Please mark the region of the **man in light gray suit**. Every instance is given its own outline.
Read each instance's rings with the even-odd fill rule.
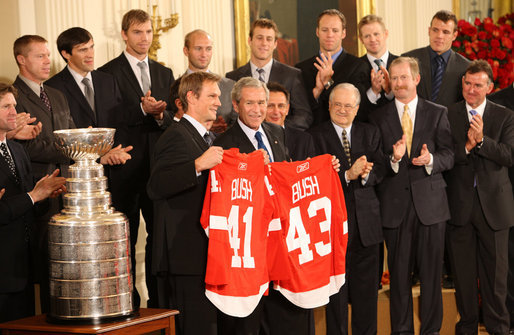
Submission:
[[[447,107],[463,99],[462,94],[462,90],[461,79],[466,69],[469,64],[469,60],[451,50],[452,42],[457,38],[457,20],[455,14],[446,10],[441,10],[433,16],[428,32],[430,42],[429,46],[413,50],[406,53],[403,56],[413,57],[419,60],[421,80],[417,88],[418,95],[423,98],[436,103]]]
[[[188,68],[185,74],[189,74],[198,71],[205,71],[209,72],[208,68],[213,54],[213,44],[212,37],[205,31],[198,29],[190,32],[185,36],[183,52],[188,59]],[[235,83],[232,79],[226,78],[222,78],[218,83],[221,93],[220,99],[221,105],[217,111],[217,120],[215,121],[211,130],[217,133],[223,132],[226,128],[231,126],[237,118],[237,113],[232,109],[231,91]]]

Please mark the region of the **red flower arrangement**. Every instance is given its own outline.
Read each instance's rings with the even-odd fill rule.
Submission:
[[[497,25],[491,18],[486,18],[482,21],[477,17],[473,24],[464,20],[458,21],[458,35],[452,46],[454,50],[470,60],[483,59],[487,61],[492,67],[495,85],[495,89],[501,89],[510,85],[514,80],[514,55],[513,50],[514,42],[514,13],[510,13],[498,19]]]

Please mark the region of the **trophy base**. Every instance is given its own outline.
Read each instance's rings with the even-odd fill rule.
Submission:
[[[69,318],[64,318],[47,314],[46,320],[48,323],[66,325],[97,325],[101,324],[117,322],[126,321],[133,319],[139,316],[139,311],[130,311],[123,315],[109,316],[92,317],[82,318],[73,317]]]

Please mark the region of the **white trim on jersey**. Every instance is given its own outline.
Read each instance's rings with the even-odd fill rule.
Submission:
[[[330,277],[330,282],[326,285],[307,292],[302,292],[296,293],[279,286],[275,281],[274,284],[274,289],[280,291],[284,297],[297,306],[308,309],[320,307],[327,304],[329,301],[329,296],[336,294],[345,283],[345,274],[341,274]]]
[[[206,288],[205,293],[207,297],[219,310],[228,315],[238,317],[246,317],[254,311],[258,304],[263,294],[265,293],[269,286],[269,282],[268,282],[261,285],[259,289],[259,293],[255,295],[242,297],[240,296],[228,296],[219,294],[211,291]]]

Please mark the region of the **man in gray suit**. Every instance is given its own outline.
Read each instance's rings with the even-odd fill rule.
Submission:
[[[471,62],[462,80],[462,92],[465,100],[448,108],[455,155],[455,167],[445,175],[448,186],[448,194],[451,216],[448,229],[449,253],[455,279],[457,308],[461,317],[456,326],[456,334],[477,334],[479,318],[479,307],[478,300],[479,288],[482,301],[483,322],[489,334],[508,334],[510,326],[506,300],[507,293],[508,249],[509,227],[514,226],[514,202],[512,190],[508,175],[508,168],[513,165],[514,135],[514,112],[490,101],[485,96],[493,89],[493,74],[490,66],[485,60]]]
[[[433,16],[428,32],[430,42],[429,46],[413,50],[404,54],[404,56],[417,58],[420,66],[420,70],[421,80],[417,88],[418,95],[423,98],[447,107],[456,102],[462,100],[462,95],[461,78],[469,64],[469,60],[451,50],[452,42],[457,38],[457,20],[455,14],[446,10],[441,10]]]
[[[196,29],[185,35],[183,52],[188,59],[188,68],[185,74],[189,74],[198,71],[205,71],[209,72],[208,68],[213,54],[213,44],[212,37],[206,32],[200,29]],[[234,123],[237,118],[237,115],[232,108],[231,91],[234,85],[234,80],[227,78],[222,78],[218,83],[221,93],[220,99],[221,105],[218,109],[217,114],[217,119],[211,128],[211,130],[217,133],[221,133]]]
[[[312,114],[300,70],[279,62],[273,58],[273,52],[277,46],[277,39],[278,29],[276,25],[272,20],[266,19],[258,19],[252,23],[248,41],[251,51],[250,61],[243,66],[233,71],[227,73],[226,77],[237,81],[243,77],[252,77],[265,83],[272,82],[277,82],[284,86],[290,94],[290,111],[286,119],[286,126],[290,126],[305,130],[310,126],[313,120]]]

